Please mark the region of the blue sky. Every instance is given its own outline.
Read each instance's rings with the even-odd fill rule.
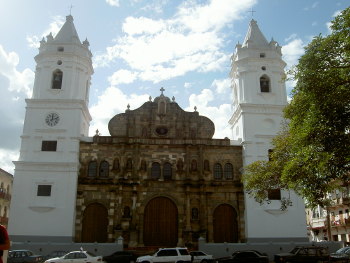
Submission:
[[[30,98],[33,85],[35,65],[34,57],[38,52],[39,41],[50,33],[56,34],[70,12],[74,18],[74,23],[81,41],[88,39],[92,53],[95,72],[92,78],[92,85],[90,93],[90,112],[93,118],[90,127],[90,135],[94,135],[96,128],[104,135],[109,135],[107,129],[108,121],[116,114],[124,111],[130,103],[130,109],[136,109],[151,96],[154,98],[160,94],[159,88],[164,87],[166,96],[170,97],[174,96],[181,107],[188,111],[193,111],[195,105],[201,115],[207,116],[214,121],[216,128],[215,138],[231,137],[230,127],[227,123],[231,115],[231,102],[232,98],[228,76],[230,69],[230,58],[237,43],[243,41],[251,18],[255,19],[267,40],[275,39],[282,47],[283,57],[289,67],[297,63],[298,59],[303,53],[303,47],[309,43],[313,36],[329,33],[329,23],[335,15],[348,6],[348,2],[344,0],[195,0],[188,1],[168,0],[63,0],[59,1],[47,0],[0,0],[0,85],[1,89],[0,104],[0,168],[12,173],[14,168],[13,161],[18,159],[25,109],[25,98]],[[294,83],[287,83],[288,93]]]

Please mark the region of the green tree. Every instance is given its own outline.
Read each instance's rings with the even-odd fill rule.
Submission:
[[[350,180],[350,7],[341,12],[331,23],[331,33],[326,36],[320,35],[314,38],[305,49],[305,53],[300,59],[298,64],[291,73],[292,77],[297,83],[292,92],[292,102],[284,109],[284,116],[287,121],[282,130],[272,141],[273,149],[270,161],[261,161],[255,162],[245,167],[243,179],[247,191],[260,202],[267,201],[267,190],[272,188],[291,189],[306,199],[310,206],[321,205],[327,205],[327,194],[333,190],[348,184]]]

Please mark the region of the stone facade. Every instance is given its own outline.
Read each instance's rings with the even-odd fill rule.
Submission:
[[[175,232],[170,230],[169,237],[156,237],[165,245],[191,245],[196,243],[200,236],[205,237],[210,242],[241,242],[245,240],[244,207],[244,197],[240,171],[242,167],[242,146],[232,146],[229,139],[212,139],[214,128],[212,121],[196,112],[184,112],[173,99],[173,101],[162,95],[133,111],[129,110],[112,118],[109,124],[110,133],[115,136],[94,136],[92,142],[80,142],[80,169],[77,198],[76,231],[75,236],[77,242],[92,241],[103,241],[112,242],[122,235],[127,246],[142,246],[159,245],[150,235],[150,231],[165,231],[156,227],[163,220],[169,220],[169,225],[175,224]],[[101,223],[95,225],[87,210],[90,206],[101,207],[108,219],[99,218],[95,221],[105,222],[106,226],[101,229]],[[157,209],[173,204],[175,208],[165,213],[173,214],[163,218],[146,213],[159,213]],[[225,227],[221,224],[226,218],[232,222]],[[153,201],[157,208],[153,210],[147,206]],[[87,229],[96,229],[86,235]],[[101,231],[106,231],[106,235],[101,235]]]

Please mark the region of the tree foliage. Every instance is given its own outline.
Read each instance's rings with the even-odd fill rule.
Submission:
[[[313,39],[305,49],[305,53],[300,59],[298,64],[291,73],[293,79],[297,81],[292,93],[292,102],[284,109],[284,116],[287,121],[282,130],[272,141],[273,151],[271,161],[261,161],[250,164],[245,169],[243,180],[249,193],[255,197],[257,201],[262,202],[267,199],[267,189],[275,188],[292,189],[306,199],[310,206],[319,205],[323,206],[327,204],[327,194],[336,188],[348,184],[350,176],[350,7],[341,12],[331,23],[331,33],[326,36],[319,35]]]

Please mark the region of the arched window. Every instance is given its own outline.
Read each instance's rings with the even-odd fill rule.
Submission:
[[[260,77],[260,91],[263,92],[270,92],[270,80],[268,76],[264,75]]]
[[[151,173],[151,178],[154,179],[159,179],[161,174],[161,168],[159,163],[155,162],[153,164],[152,162]]]
[[[222,179],[222,177],[223,173],[221,164],[217,163],[214,166],[214,179]]]
[[[233,179],[233,165],[230,163],[226,163],[224,167],[224,178],[227,179]]]
[[[100,177],[107,178],[109,175],[109,163],[106,161],[102,161],[100,164],[99,175]]]
[[[52,81],[52,87],[50,88],[55,89],[60,89],[62,88],[63,72],[61,70],[57,69],[57,70],[53,72]]]
[[[96,177],[97,175],[97,162],[95,161],[91,161],[88,166],[88,177]]]
[[[172,178],[172,165],[169,163],[165,163],[163,166],[163,176],[165,180],[171,180]]]

